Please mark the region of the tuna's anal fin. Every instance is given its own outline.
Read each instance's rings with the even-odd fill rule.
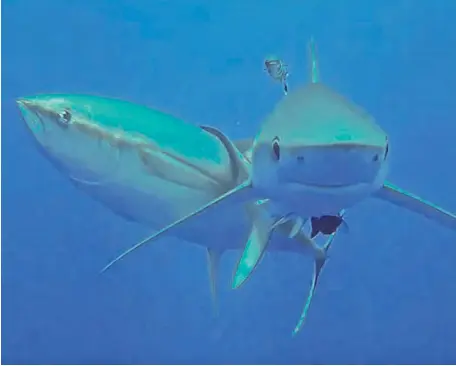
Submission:
[[[211,297],[213,309],[214,317],[219,317],[219,308],[217,292],[218,271],[221,255],[222,254],[220,251],[208,248],[207,251],[207,262],[209,279],[210,285]]]

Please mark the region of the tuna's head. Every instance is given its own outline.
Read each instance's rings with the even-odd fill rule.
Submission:
[[[50,94],[52,95],[40,95],[18,99],[17,103],[23,118],[26,124],[46,157],[53,162],[56,167],[63,172],[77,178],[85,180],[97,180],[101,179],[112,171],[117,160],[120,146],[123,142],[121,130],[118,125],[120,108],[110,108],[110,103],[117,104],[123,102],[97,97],[78,95]]]
[[[113,179],[120,165],[129,172],[123,175],[132,179],[135,171],[139,175],[145,172],[152,176],[159,176],[168,181],[184,176],[188,178],[186,184],[194,187],[208,180],[216,185],[221,180],[230,179],[231,173],[228,154],[218,138],[196,126],[151,108],[117,99],[75,94],[46,94],[17,99],[17,103],[26,124],[46,156],[50,160],[64,173],[79,180],[96,182]]]

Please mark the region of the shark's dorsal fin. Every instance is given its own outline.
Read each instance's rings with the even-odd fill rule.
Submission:
[[[211,297],[214,315],[217,318],[219,314],[219,308],[217,292],[217,286],[219,265],[221,257],[221,252],[215,249],[207,248],[207,265],[210,285]]]
[[[309,41],[308,46],[308,62],[309,72],[311,83],[315,84],[320,82],[320,76],[318,59],[314,37],[312,36]]]

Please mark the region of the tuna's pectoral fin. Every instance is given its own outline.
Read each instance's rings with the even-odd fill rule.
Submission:
[[[396,205],[407,209],[423,216],[433,221],[453,230],[456,230],[456,215],[445,210],[432,203],[427,201],[388,182],[379,190],[375,193],[374,197],[384,200]]]
[[[319,253],[315,258],[314,265],[314,269],[312,281],[309,293],[306,302],[302,311],[298,322],[293,331],[293,335],[296,335],[301,329],[303,325],[305,320],[313,298],[315,292],[321,272],[327,259],[327,253],[332,243],[335,236],[335,233],[328,238],[324,246]]]
[[[197,217],[196,216],[213,207],[223,202],[223,204],[234,204],[248,201],[252,199],[251,183],[250,181],[246,181],[233,189],[213,200],[204,206],[188,215],[180,219],[151,235],[127,250],[112,261],[100,271],[104,272],[117,262],[132,252],[144,245],[166,234],[171,234],[173,229],[177,228],[181,224]]]
[[[221,256],[221,252],[208,248],[207,251],[207,262],[208,270],[210,285],[211,296],[213,308],[214,316],[217,317],[219,316],[219,307],[218,303],[217,290],[218,270]]]
[[[254,220],[248,240],[242,255],[237,265],[232,285],[233,290],[240,287],[250,276],[263,256],[266,249],[270,241],[271,236],[274,229],[274,223],[277,221],[265,215]]]

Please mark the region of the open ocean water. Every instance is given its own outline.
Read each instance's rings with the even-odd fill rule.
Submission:
[[[280,56],[290,67],[290,88],[307,81],[306,44],[312,34],[317,42],[322,81],[370,111],[390,136],[392,165],[389,178],[395,183],[452,211],[456,211],[456,2],[451,0],[423,1],[399,0],[298,1],[242,0],[225,1],[195,0],[2,0],[2,333],[2,363],[50,364],[195,363],[235,364],[242,363],[290,364],[297,363],[456,363],[456,233],[384,202],[367,201],[348,211],[349,232],[336,237],[306,324],[298,337],[290,337],[310,284],[311,260],[295,254],[269,253],[249,283],[236,291],[230,290],[230,281],[238,253],[227,253],[222,259],[219,286],[221,316],[213,321],[204,249],[167,238],[102,277],[97,273],[114,256],[150,232],[147,228],[119,217],[77,189],[38,152],[14,102],[17,97],[52,92],[95,94],[116,97],[161,109],[193,123],[215,125],[233,138],[252,137],[281,96],[281,88],[263,73],[263,58],[272,53]]]

